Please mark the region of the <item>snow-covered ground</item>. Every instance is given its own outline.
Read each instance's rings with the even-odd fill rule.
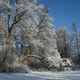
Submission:
[[[28,74],[15,74],[17,73],[10,74],[12,73],[4,74],[0,73],[0,80],[80,80],[80,71],[74,71],[76,72],[70,71],[72,72],[53,72],[55,73],[47,72],[32,72]]]

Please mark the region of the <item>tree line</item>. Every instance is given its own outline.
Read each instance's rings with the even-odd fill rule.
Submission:
[[[71,34],[70,35],[65,27],[63,27],[57,30],[56,31],[51,23],[52,19],[49,14],[49,9],[43,5],[38,5],[36,0],[0,0],[0,72],[26,72],[26,67],[23,65],[28,65],[29,67],[38,69],[39,68],[43,69],[42,68],[50,70],[60,69],[62,64],[63,64],[64,58],[70,59],[77,64],[79,64],[79,58],[80,38],[80,34],[78,34],[77,28],[74,22],[72,25],[72,27],[73,29]],[[66,61],[67,65],[69,65],[68,61],[67,63]],[[26,61],[23,61],[24,60]]]

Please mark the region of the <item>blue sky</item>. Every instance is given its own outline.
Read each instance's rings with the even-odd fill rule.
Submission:
[[[51,17],[55,18],[54,19],[53,23],[55,26],[55,28],[57,28],[65,26],[68,28],[68,31],[71,27],[72,22],[75,22],[78,28],[78,31],[80,31],[80,0],[38,0],[36,1],[40,4],[43,4],[49,8],[50,10]]]

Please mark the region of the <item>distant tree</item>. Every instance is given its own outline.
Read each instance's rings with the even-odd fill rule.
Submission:
[[[80,64],[79,61],[80,63],[80,54],[79,41],[79,33],[75,22],[73,23],[72,24],[72,32],[70,36],[70,51],[71,57],[75,64]]]
[[[80,32],[78,35],[78,43],[79,53],[80,51]]]
[[[74,46],[76,46],[78,57],[80,54],[79,49],[78,36],[78,32],[77,27],[75,23],[72,23],[72,28],[74,35],[74,37],[76,45]]]
[[[61,28],[57,30],[57,41],[58,51],[59,51],[62,58],[69,58],[70,57],[69,50],[69,35],[66,28],[64,27]]]

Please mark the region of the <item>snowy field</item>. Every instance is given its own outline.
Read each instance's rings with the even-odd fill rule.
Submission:
[[[74,71],[76,72],[56,72],[52,73],[48,72],[32,72],[29,74],[10,74],[12,73],[6,74],[1,74],[0,72],[0,80],[80,80],[80,72],[78,71]]]

